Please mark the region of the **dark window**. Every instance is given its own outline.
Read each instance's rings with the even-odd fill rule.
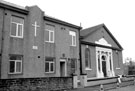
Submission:
[[[10,61],[10,73],[14,73],[15,71],[15,61]]]
[[[90,54],[90,50],[91,49],[87,48],[85,50],[85,67],[87,68],[91,68],[91,63]]]
[[[75,71],[77,68],[77,59],[73,58],[71,58],[71,73],[75,73]]]
[[[18,73],[22,73],[22,56],[18,55],[10,55],[9,62],[9,67],[10,65],[9,69],[9,73],[15,74]]]
[[[54,57],[46,57],[45,62],[45,72],[48,73],[54,73]]]

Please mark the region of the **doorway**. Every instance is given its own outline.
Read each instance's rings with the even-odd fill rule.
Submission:
[[[65,77],[66,75],[66,61],[65,60],[61,60],[60,63],[60,75],[61,77]]]
[[[107,66],[106,62],[107,60],[105,59],[107,59],[105,55],[102,55],[101,59],[102,57],[102,68],[103,76],[106,77],[107,77],[107,67],[106,64]]]
[[[102,70],[104,77],[107,77],[107,73],[106,66],[106,61],[102,61]]]

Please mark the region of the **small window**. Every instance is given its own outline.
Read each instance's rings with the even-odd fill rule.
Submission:
[[[50,25],[46,25],[45,28],[45,41],[47,42],[54,43],[54,33],[55,27]]]
[[[71,36],[71,41],[70,39],[71,43],[70,45],[72,46],[76,46],[76,32],[72,31],[69,31],[69,35]]]
[[[77,69],[77,59],[75,58],[71,58],[71,72],[74,73],[75,73],[75,72]]]
[[[12,16],[11,19],[11,23],[10,36],[13,37],[23,38],[23,31],[24,23],[24,19],[18,17]]]
[[[120,61],[119,56],[119,52],[118,51],[116,52],[118,61],[116,62],[118,62],[117,65],[118,65],[117,69],[120,68]]]
[[[46,57],[45,62],[45,73],[54,73],[54,58],[52,57]]]
[[[91,63],[90,54],[90,50],[91,49],[87,48],[85,50],[85,67],[87,68],[91,68]]]
[[[22,56],[18,55],[10,55],[9,60],[9,73],[11,74],[15,74],[22,73]]]

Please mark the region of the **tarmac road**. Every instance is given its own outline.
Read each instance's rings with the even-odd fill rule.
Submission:
[[[131,86],[123,87],[119,88],[110,90],[108,91],[135,91],[135,85]]]
[[[107,91],[135,91],[135,85],[131,86],[123,87],[120,88],[108,90],[104,90]],[[95,90],[91,88],[77,88],[79,89],[70,90],[71,91],[101,91],[99,90]],[[69,90],[68,90],[68,91],[69,91]]]

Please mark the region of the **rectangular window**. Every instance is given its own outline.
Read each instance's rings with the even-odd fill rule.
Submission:
[[[52,57],[46,57],[45,62],[45,73],[54,73],[54,58]]]
[[[17,17],[13,16],[11,18],[11,23],[10,36],[13,37],[23,38],[23,31],[24,23],[24,19],[22,18]]]
[[[11,74],[15,74],[22,73],[22,56],[18,55],[10,55],[9,60],[9,73]]]
[[[71,43],[71,46],[76,46],[76,32],[72,31],[69,31],[69,35],[71,36],[71,41],[70,39]]]
[[[75,72],[77,69],[77,59],[75,58],[71,58],[71,73],[75,73]]]
[[[54,43],[54,33],[55,27],[50,25],[46,25],[45,28],[45,41],[47,42]]]

